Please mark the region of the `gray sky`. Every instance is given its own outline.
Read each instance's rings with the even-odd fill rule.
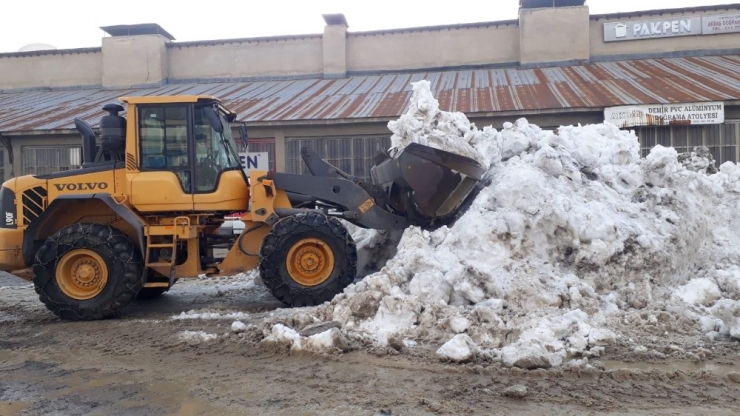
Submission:
[[[516,19],[519,0],[373,0],[269,0],[265,1],[245,0],[47,0],[5,0],[0,3],[0,52],[14,52],[25,45],[33,43],[47,43],[59,48],[98,47],[105,35],[98,27],[110,25],[142,23],[158,23],[179,41],[201,40],[314,33],[323,33],[324,22],[321,15],[325,13],[343,13],[349,22],[349,32],[410,27]],[[670,8],[675,8],[737,3],[739,0],[587,0],[591,14]]]

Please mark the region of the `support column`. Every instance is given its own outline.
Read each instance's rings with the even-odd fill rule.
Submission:
[[[175,38],[157,24],[142,24],[140,25],[124,25],[103,27],[102,29],[112,36],[103,38],[102,46],[103,58],[103,75],[102,84],[104,88],[126,88],[159,86],[165,84],[169,76],[169,68],[167,43]]]
[[[323,16],[327,25],[325,28],[323,38],[323,51],[324,73],[324,78],[341,78],[346,76],[346,36],[348,25],[344,14],[328,14]]]
[[[585,6],[527,8],[521,8],[519,14],[520,42],[520,63],[524,65],[537,64],[582,62],[588,60],[590,56],[590,32],[589,7]]]

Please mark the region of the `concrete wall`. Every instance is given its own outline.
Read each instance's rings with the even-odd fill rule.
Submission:
[[[347,58],[346,60],[347,46],[346,38],[347,36],[347,27],[343,25],[338,25],[327,25],[324,32],[322,49],[323,57],[323,72],[326,77],[345,77],[347,70]]]
[[[612,42],[604,42],[604,23],[660,19],[667,20],[674,18],[733,13],[726,11],[720,10],[716,11],[663,13],[656,15],[630,15],[629,17],[591,18],[588,36],[591,40],[590,47],[590,54],[591,58],[612,57],[622,55],[641,55],[657,53],[666,53],[684,51],[704,51],[734,49],[740,48],[740,33],[715,35],[684,36],[655,39],[648,39]]]
[[[585,6],[578,7],[547,8],[537,9],[521,9],[520,14],[520,23],[519,32],[521,48],[519,62],[523,64],[557,62],[584,60],[589,59],[589,9]]]
[[[4,90],[45,87],[64,87],[88,85],[101,85],[103,62],[103,54],[99,47],[83,50],[57,51],[39,54],[38,52],[28,53],[0,54],[0,90]]]
[[[116,36],[102,38],[102,48],[0,54],[0,90],[86,86],[111,88],[162,84],[172,81],[297,77],[343,77],[347,74],[387,71],[405,71],[504,64],[543,65],[570,61],[607,59],[627,55],[637,56],[660,53],[740,49],[740,33],[709,36],[692,36],[604,43],[602,26],[608,22],[721,14],[740,9],[720,6],[715,10],[663,11],[589,17],[588,6],[554,8],[521,9],[519,20],[446,26],[349,33],[341,17],[341,23],[327,21],[324,32],[312,35],[188,42],[169,42],[161,35]]]
[[[166,43],[167,39],[159,35],[140,35],[135,36],[107,37],[103,39],[103,72],[102,83],[104,87],[116,88],[158,84],[167,79],[169,70]]]
[[[312,37],[237,41],[212,44],[194,43],[181,45],[171,44],[169,48],[169,75],[171,79],[229,78],[307,75],[323,74],[322,36],[317,35]]]
[[[347,70],[351,72],[409,70],[407,69],[451,67],[491,64],[513,63],[519,60],[519,32],[517,23],[502,25],[486,25],[426,30],[391,31],[358,33],[349,33],[347,40]]]

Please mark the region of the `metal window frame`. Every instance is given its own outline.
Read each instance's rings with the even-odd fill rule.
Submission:
[[[277,166],[276,162],[277,158],[276,156],[277,150],[275,137],[262,137],[258,138],[248,138],[248,145],[246,151],[251,152],[248,147],[254,144],[259,145],[264,144],[271,145],[272,149],[270,152],[268,149],[268,160],[269,158],[268,166],[268,170],[275,171]]]
[[[329,144],[334,140],[350,140],[350,156],[348,157],[351,168],[348,174],[356,175],[356,169],[355,162],[358,158],[355,153],[354,140],[360,139],[364,140],[373,139],[387,141],[386,148],[390,147],[390,136],[381,134],[365,134],[361,135],[348,135],[326,136],[300,137],[297,136],[285,138],[285,152],[286,172],[298,174],[306,174],[307,170],[300,155],[300,147],[292,159],[290,156],[290,147],[292,142],[297,141],[318,141],[320,145],[312,147],[316,151],[318,155],[328,162],[341,169],[341,163],[336,163],[335,158],[329,157]],[[366,161],[371,166],[376,154],[363,155],[361,159]],[[295,167],[299,168],[296,172],[291,170]],[[367,174],[369,175],[369,168]]]
[[[81,164],[82,162],[82,145],[23,145],[21,148],[21,171],[23,175],[27,175],[26,171],[27,165],[26,166],[25,152],[28,150],[38,151],[39,150],[63,150],[78,149],[80,153],[79,158]],[[53,172],[67,171],[81,168],[81,165],[70,165],[68,166],[56,166],[57,170]],[[30,173],[33,175],[38,175],[37,154],[34,154],[34,163],[33,167],[34,173]],[[63,170],[59,168],[68,168]]]
[[[733,119],[729,120],[724,120],[726,125],[730,124],[734,125],[735,129],[735,159],[736,163],[740,163],[740,119]]]
[[[137,126],[138,140],[138,144],[140,148],[140,171],[186,171],[190,172],[193,162],[191,156],[191,143],[192,129],[189,120],[192,119],[193,106],[191,104],[171,103],[164,104],[142,104],[137,107],[138,112],[137,117],[139,122]],[[166,110],[169,108],[176,108],[185,109],[186,145],[187,165],[169,166],[167,160],[167,130],[166,119],[167,121]],[[144,153],[143,148],[144,136],[140,130],[144,127],[149,127],[142,124],[146,121],[143,116],[144,111],[158,110],[161,109],[163,114],[162,137],[162,155],[165,165],[162,167],[147,167],[143,166],[143,157]]]
[[[740,120],[726,120],[721,124],[702,125],[692,126],[645,126],[635,127],[634,130],[639,140],[641,157],[646,157],[654,146],[659,144],[658,138],[660,129],[666,129],[669,135],[669,141],[670,145],[678,150],[686,148],[689,152],[696,146],[687,136],[686,146],[681,146],[676,148],[678,131],[679,128],[692,127],[697,127],[701,129],[701,145],[711,149],[717,147],[719,158],[715,161],[717,168],[723,163],[731,160],[725,157],[726,153],[733,153],[729,148],[734,147],[734,158],[735,162],[740,162]],[[735,125],[735,145],[726,145],[726,125]],[[719,127],[719,139],[717,144],[709,145],[709,141],[712,127]],[[652,141],[652,146],[647,146],[648,140]]]

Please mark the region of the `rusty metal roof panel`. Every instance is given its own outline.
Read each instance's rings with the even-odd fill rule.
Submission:
[[[74,128],[73,118],[79,117],[96,126],[103,113],[102,106],[126,95],[191,95],[202,94],[218,96],[230,107],[239,113],[239,119],[255,122],[307,121],[398,117],[407,109],[411,95],[411,83],[423,79],[429,80],[442,109],[450,111],[462,111],[469,114],[508,111],[591,109],[599,110],[611,106],[660,103],[740,100],[740,55],[630,60],[577,65],[526,69],[516,67],[467,69],[350,76],[346,78],[194,83],[177,83],[155,88],[111,90],[91,89],[10,92],[0,93],[0,132],[16,132]]]

